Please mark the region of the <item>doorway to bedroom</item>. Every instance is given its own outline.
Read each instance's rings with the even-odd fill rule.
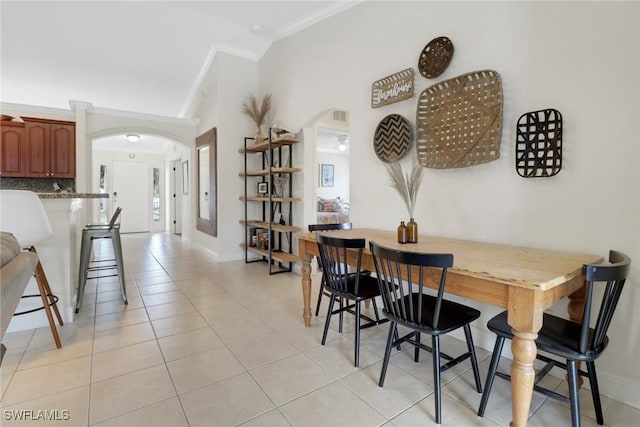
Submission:
[[[350,184],[350,142],[348,113],[343,110],[331,110],[317,120],[315,124],[316,158],[316,170],[317,178],[315,195],[317,200],[316,209],[316,223],[342,223],[349,222]]]

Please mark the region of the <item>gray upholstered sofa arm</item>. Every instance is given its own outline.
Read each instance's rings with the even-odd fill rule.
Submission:
[[[5,332],[28,283],[34,272],[38,261],[37,255],[29,252],[22,252],[18,243],[13,235],[9,233],[2,232],[0,238],[1,247],[0,252],[2,264],[0,271],[0,280],[1,284],[0,295],[0,341],[4,336]]]

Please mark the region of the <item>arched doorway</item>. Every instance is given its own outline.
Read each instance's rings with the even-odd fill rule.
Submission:
[[[348,112],[342,109],[337,108],[324,111],[316,115],[305,128],[305,141],[312,141],[313,148],[305,148],[305,171],[311,171],[305,181],[305,193],[311,196],[304,199],[315,202],[309,204],[305,203],[305,224],[349,222],[350,198],[350,151],[349,118]]]
[[[189,148],[167,138],[151,134],[129,130],[121,133],[94,137],[91,141],[91,183],[93,191],[110,194],[108,199],[100,199],[99,205],[94,204],[92,218],[94,222],[103,222],[108,219],[117,205],[123,208],[121,232],[157,232],[167,230],[179,234],[183,231],[179,223],[181,218],[183,191],[181,167],[174,171],[176,165],[181,164],[183,152]]]

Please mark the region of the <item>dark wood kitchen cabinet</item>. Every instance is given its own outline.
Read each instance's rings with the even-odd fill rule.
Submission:
[[[16,122],[4,121],[0,123],[1,134],[0,145],[0,176],[5,177],[23,177],[25,173],[25,151],[26,147],[25,138],[25,125],[21,122]]]
[[[28,177],[75,178],[75,123],[71,122],[23,117],[25,124],[25,172],[23,176]]]

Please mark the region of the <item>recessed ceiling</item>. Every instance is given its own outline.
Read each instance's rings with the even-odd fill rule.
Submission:
[[[0,58],[2,65],[1,102],[69,109],[69,100],[87,101],[97,107],[181,118],[191,100],[199,77],[215,52],[225,52],[256,60],[277,40],[359,3],[355,1],[148,1],[141,2],[113,1],[41,1],[2,1],[0,17]]]

